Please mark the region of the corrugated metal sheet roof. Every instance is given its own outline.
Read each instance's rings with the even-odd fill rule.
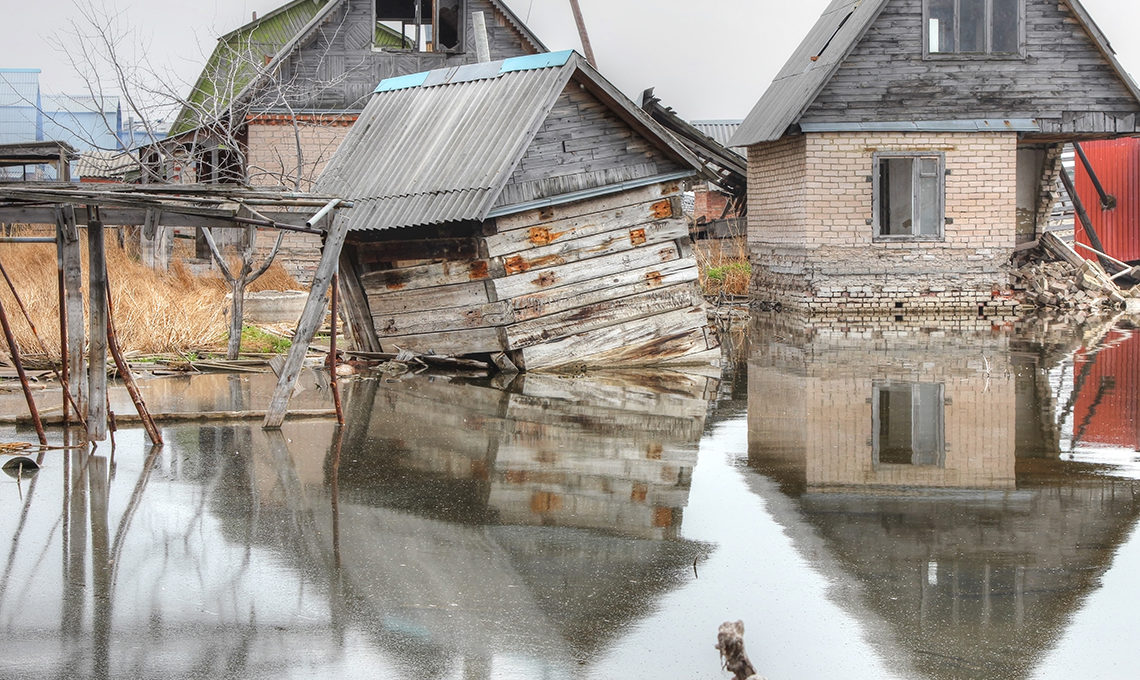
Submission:
[[[689,167],[699,167],[699,161],[570,50],[457,67],[383,81],[315,185],[317,191],[341,196],[356,203],[350,215],[353,230],[376,230],[486,218],[537,131],[571,78],[577,78],[636,128]]]
[[[732,137],[739,128],[743,122],[742,120],[707,120],[703,121],[690,121],[691,125],[721,145],[730,148],[728,144]]]
[[[779,139],[802,115],[879,14],[888,0],[833,0],[817,22],[786,63],[730,142],[734,146],[744,146]]]
[[[411,86],[393,90],[391,81],[382,83],[318,181],[316,191],[336,193],[356,203],[351,216],[354,224],[379,229],[483,218],[546,113],[571,76],[575,65],[569,64],[501,73],[495,78],[464,79],[464,67],[431,72],[428,77],[445,80],[435,85]],[[458,78],[454,83],[444,78],[448,75]]]

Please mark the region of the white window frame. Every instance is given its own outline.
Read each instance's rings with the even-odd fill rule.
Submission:
[[[872,171],[872,212],[873,240],[877,242],[918,241],[934,242],[945,241],[946,220],[946,176],[945,153],[933,151],[907,151],[905,152],[877,152],[873,154]],[[882,211],[881,163],[886,159],[914,159],[912,182],[912,218],[921,213],[919,206],[921,199],[920,195],[921,159],[937,159],[938,195],[938,216],[936,234],[915,234],[913,225],[911,234],[883,234]],[[912,225],[916,223],[918,219],[912,219]]]
[[[931,51],[930,21],[930,0],[922,0],[923,16],[922,15],[923,59],[1023,59],[1027,56],[1026,45],[1026,0],[1018,0],[1018,49],[1013,52],[992,52],[993,0],[986,0],[986,29],[985,34],[986,46],[984,50],[979,52],[964,52],[958,51],[960,32],[960,4],[962,0],[955,0],[955,25],[954,29],[956,50],[952,52],[943,51],[935,52]]]

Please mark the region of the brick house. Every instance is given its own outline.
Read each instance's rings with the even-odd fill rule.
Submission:
[[[1032,241],[1047,221],[1053,201],[1062,143],[1137,134],[1140,91],[1118,63],[1107,40],[1077,0],[834,0],[773,82],[730,143],[748,148],[750,213],[748,226],[755,300],[805,312],[844,315],[962,314],[1003,315],[1012,311],[1005,268],[1018,242]]]
[[[154,150],[149,159],[152,178],[171,181],[232,181],[309,190],[359,115],[379,81],[398,76],[476,62],[476,14],[482,13],[491,60],[547,52],[544,44],[499,0],[294,0],[219,38],[218,43],[173,125],[170,139]],[[278,259],[302,282],[308,281],[319,257],[317,237],[295,233],[287,235]],[[209,253],[200,237],[193,251],[181,254],[208,264]],[[261,238],[258,247],[268,252],[273,238]]]

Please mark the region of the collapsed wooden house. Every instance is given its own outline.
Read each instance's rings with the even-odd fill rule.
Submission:
[[[568,51],[432,71],[383,81],[316,185],[353,201],[347,239],[339,267],[346,314],[357,350],[405,349],[425,353],[504,356],[522,371],[588,364],[637,365],[670,362],[708,363],[719,358],[718,342],[708,322],[696,282],[698,275],[680,205],[681,181],[698,174],[699,160],[627,99],[574,52]]]
[[[1008,315],[1017,304],[1009,297],[1008,264],[1017,244],[1031,242],[1042,233],[1051,214],[1063,143],[1140,134],[1140,90],[1119,65],[1107,40],[1078,0],[833,0],[730,142],[749,149],[749,235],[755,299],[813,313],[877,315],[942,314]]]

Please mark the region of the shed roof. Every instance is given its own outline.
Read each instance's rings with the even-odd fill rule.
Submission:
[[[540,127],[572,78],[595,95],[628,124],[686,167],[700,168],[697,158],[598,74],[575,51],[564,51],[436,70],[384,80],[319,179],[316,191],[330,191],[354,202],[352,229],[387,229],[448,222],[486,219],[491,213],[508,214],[495,203]]]
[[[778,140],[803,116],[876,20],[890,0],[833,0],[778,74],[730,142],[731,146],[744,146]],[[1119,64],[1112,47],[1079,0],[1058,0],[1068,6],[1114,70],[1136,98],[1140,101],[1140,90]]]

